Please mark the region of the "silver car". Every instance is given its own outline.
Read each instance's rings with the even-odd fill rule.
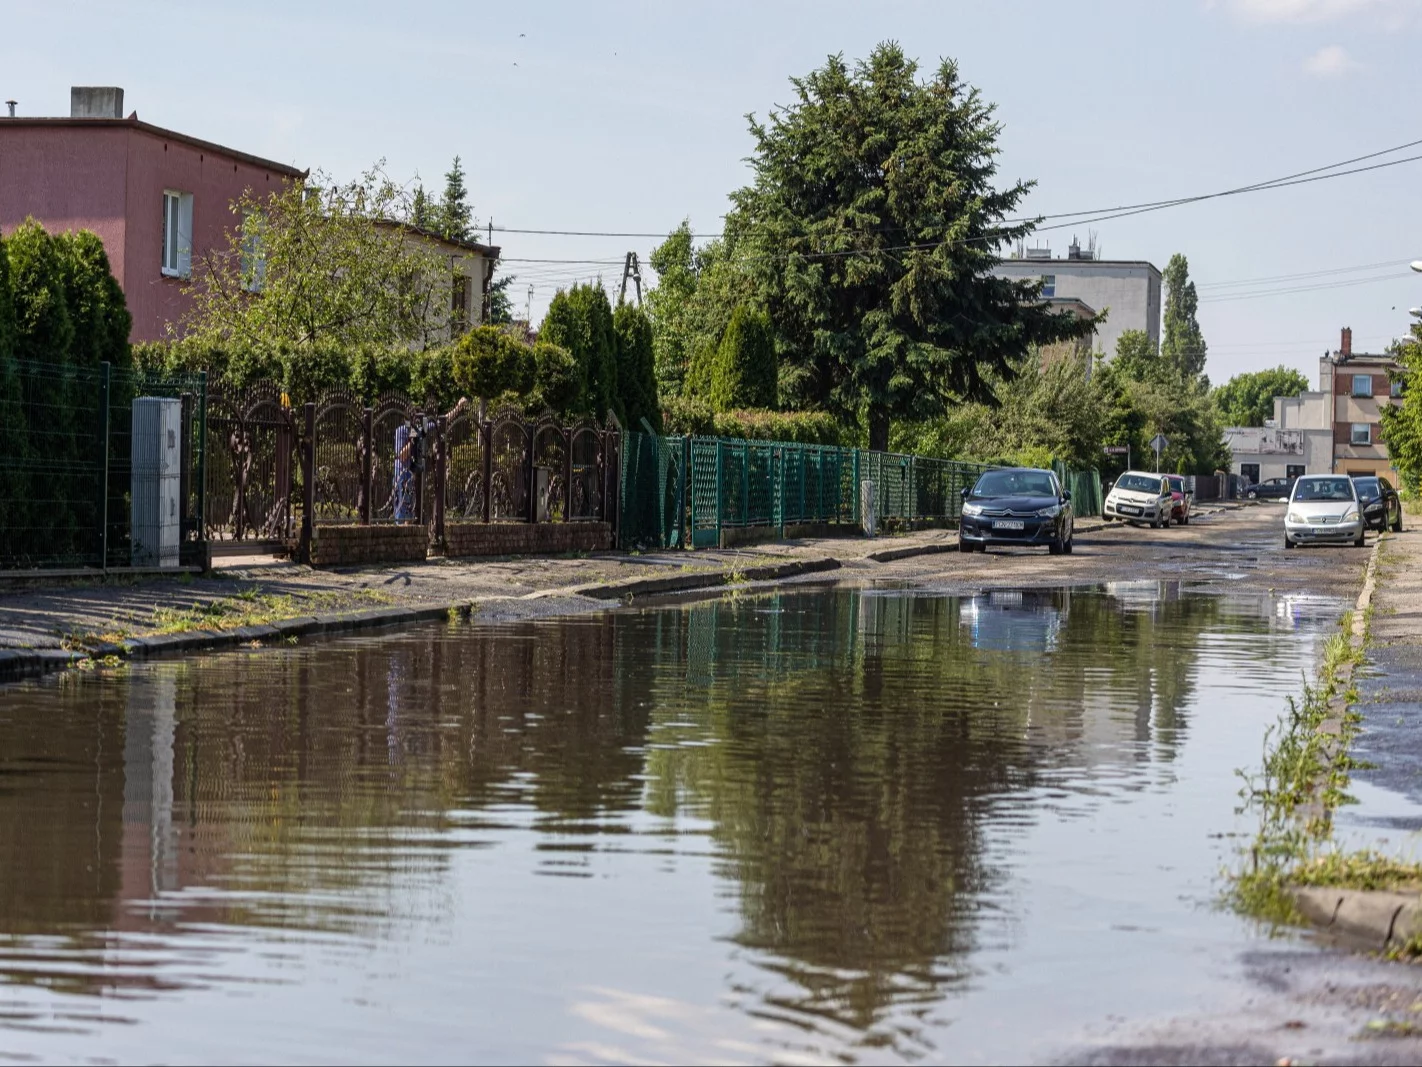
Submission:
[[[1345,475],[1307,475],[1298,478],[1292,489],[1285,518],[1284,538],[1286,550],[1301,544],[1319,543],[1352,544],[1361,547],[1365,542],[1365,529],[1361,514],[1361,503],[1352,479]]]

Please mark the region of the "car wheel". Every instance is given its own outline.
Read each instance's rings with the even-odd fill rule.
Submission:
[[[1284,546],[1285,550],[1290,550],[1296,547],[1294,542],[1291,541],[1289,537],[1285,534],[1284,539]]]
[[[1069,536],[1063,547],[1064,554],[1073,554],[1074,539]]]
[[[1366,541],[1365,529],[1360,529],[1358,536],[1354,543],[1354,547],[1365,547]]]
[[[959,544],[960,552],[965,553],[970,553],[974,551],[974,547],[971,542],[960,538]]]
[[[1189,525],[1189,516],[1188,512],[1181,518],[1181,525]]]
[[[1391,528],[1394,533],[1401,533],[1403,528],[1402,525],[1402,521],[1401,512],[1399,511],[1398,515],[1392,524]]]

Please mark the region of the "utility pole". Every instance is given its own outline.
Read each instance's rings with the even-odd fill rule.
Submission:
[[[526,311],[526,323],[531,330],[531,305],[535,288],[533,284],[529,284],[527,288]]]
[[[628,251],[626,255],[619,299],[619,304],[625,302],[627,287],[629,278],[634,282],[637,305],[640,309],[642,305],[642,285],[638,257],[636,251]]]

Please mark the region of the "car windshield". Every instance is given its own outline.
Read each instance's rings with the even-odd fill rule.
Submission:
[[[1147,493],[1159,493],[1161,488],[1161,479],[1145,475],[1125,474],[1118,480],[1115,487],[1123,490]]]
[[[1373,498],[1379,496],[1379,492],[1378,480],[1375,478],[1361,478],[1353,480],[1360,498]]]
[[[1345,477],[1323,478],[1301,479],[1295,486],[1294,499],[1300,501],[1349,501],[1355,499],[1351,480]]]
[[[985,497],[1020,496],[1055,496],[1056,492],[1051,475],[1042,471],[1022,470],[991,471],[982,475],[974,488],[972,495]]]

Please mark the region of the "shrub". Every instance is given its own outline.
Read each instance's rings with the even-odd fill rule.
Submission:
[[[827,412],[779,412],[761,409],[743,409],[726,412],[714,412],[706,401],[674,397],[663,405],[664,426],[667,433],[700,436],[718,436],[737,439],[771,440],[805,444],[839,445],[845,441],[844,428]]]
[[[773,328],[768,315],[743,304],[734,311],[718,348],[711,378],[710,400],[717,411],[726,412],[742,409],[774,408],[777,402],[777,366]]]

